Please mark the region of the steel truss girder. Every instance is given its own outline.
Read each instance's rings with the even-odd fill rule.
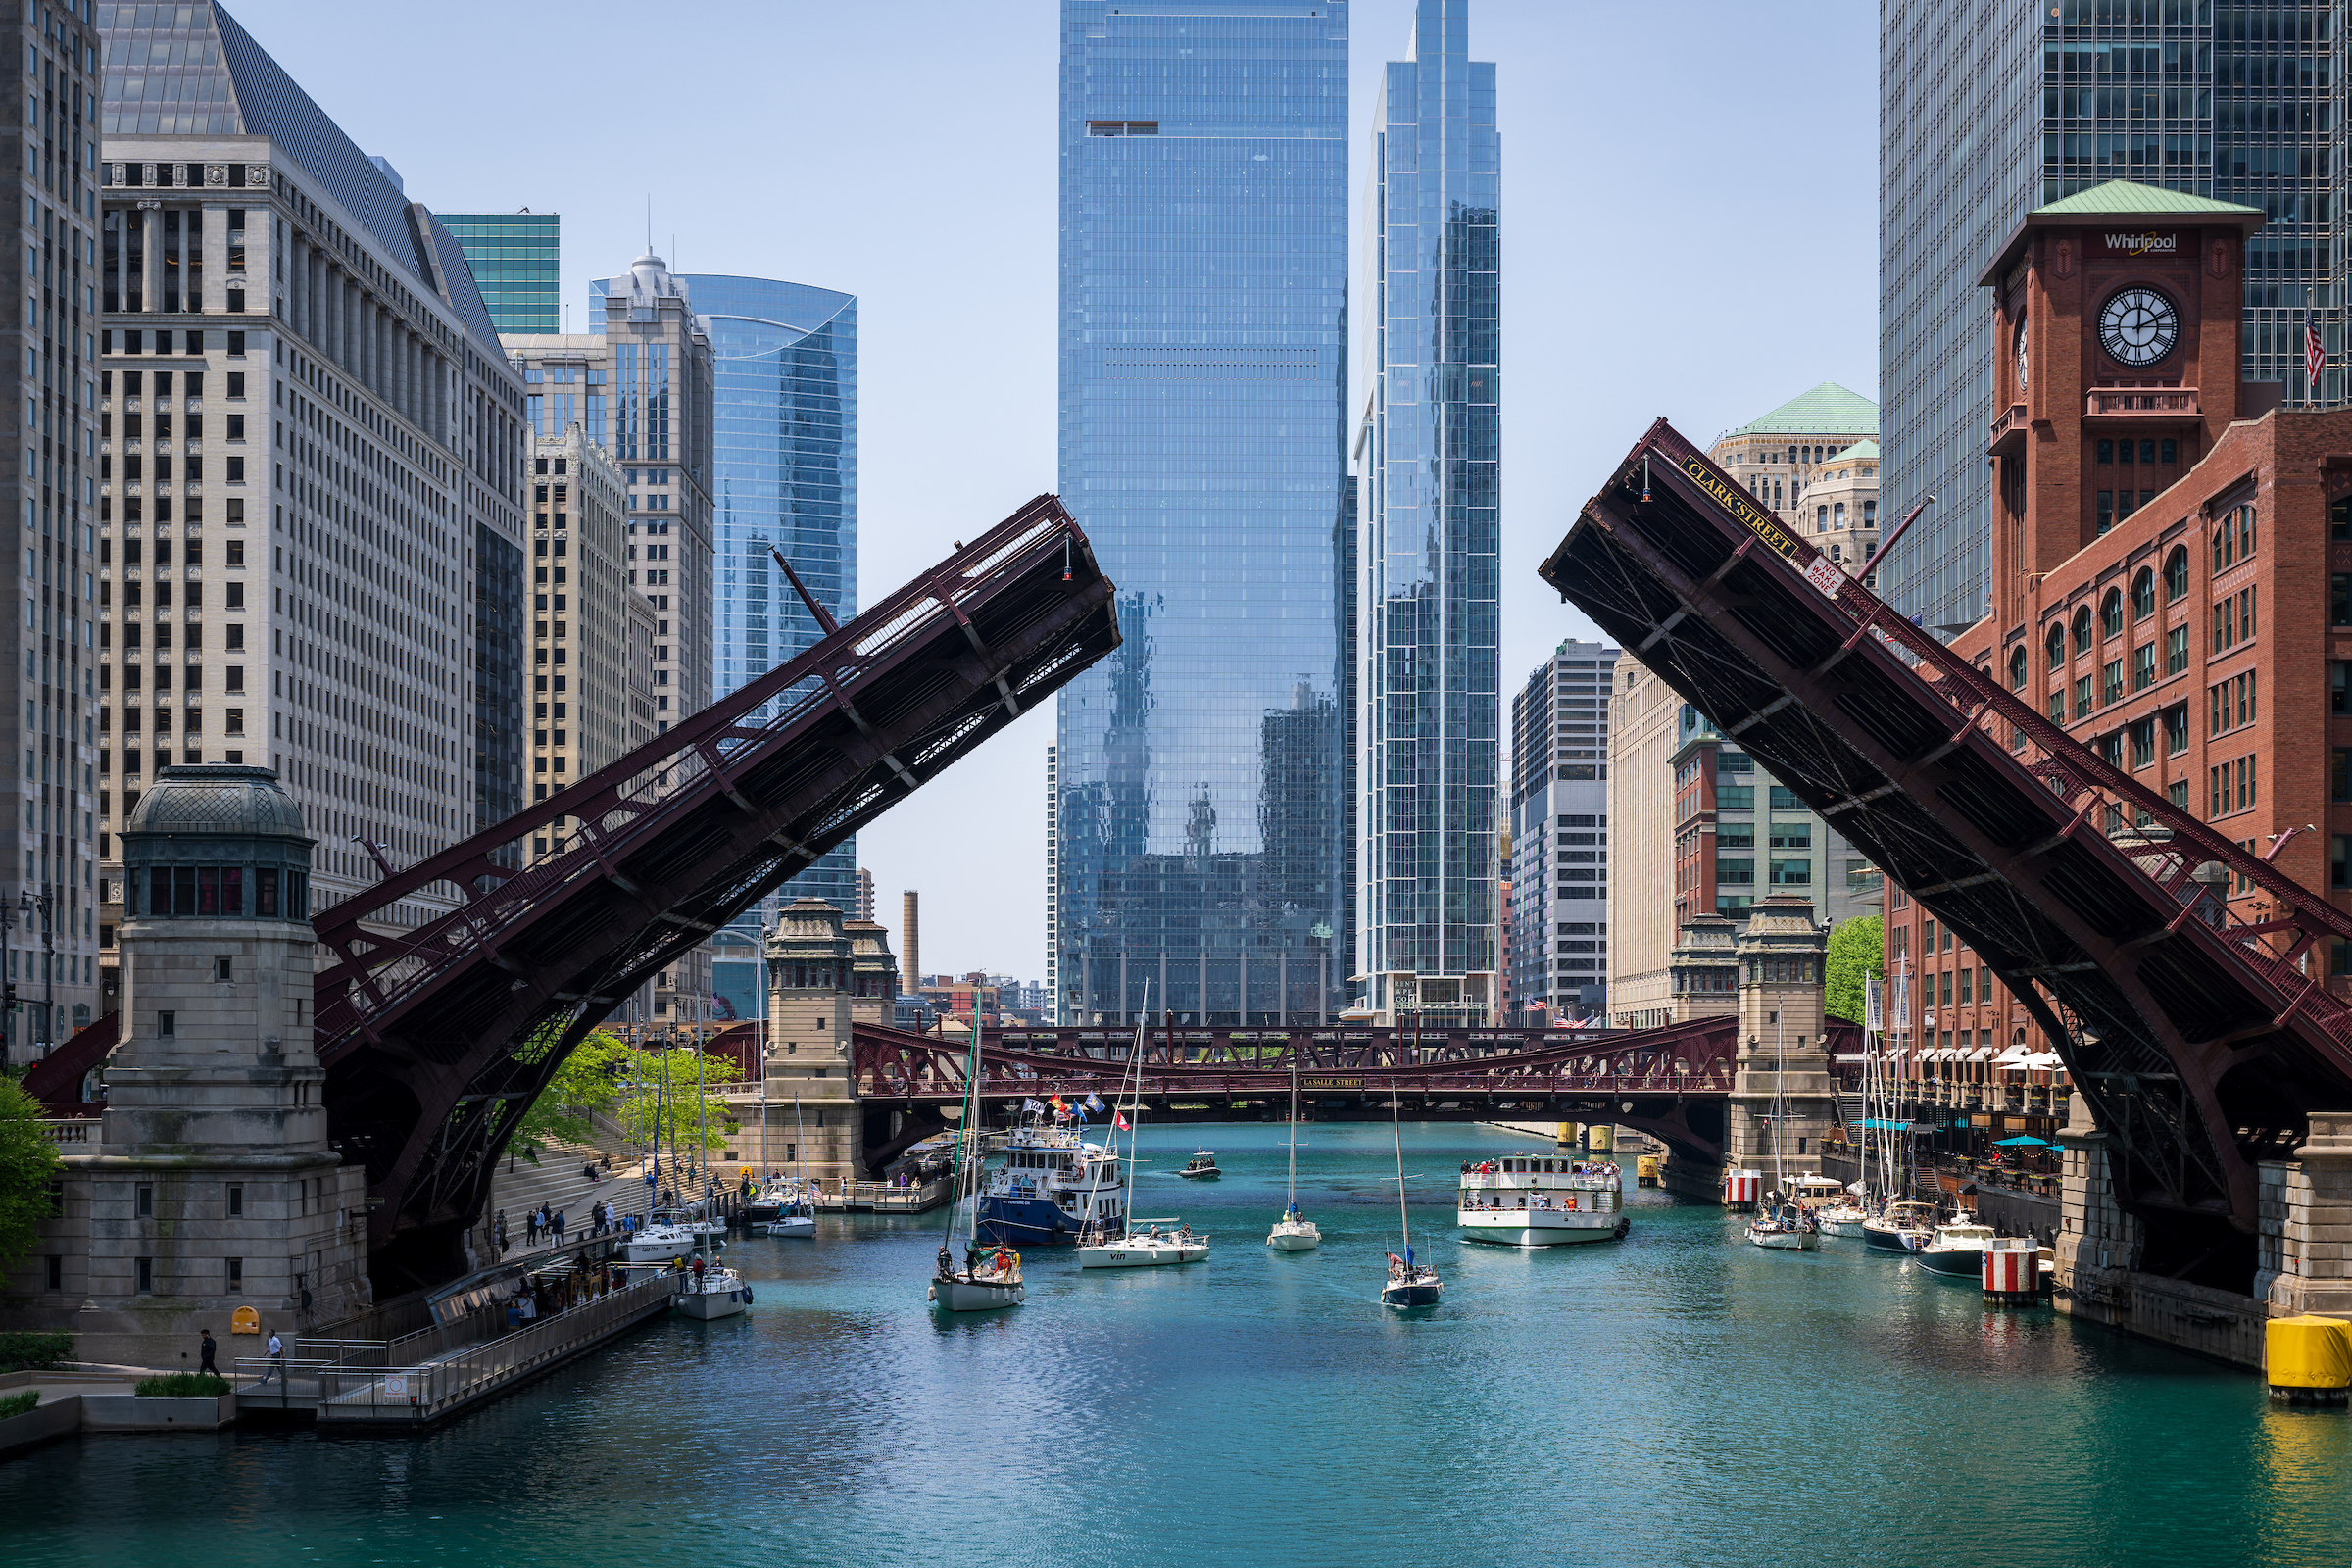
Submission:
[[[1751,752],[1941,919],[1961,930],[2049,1031],[2104,1124],[2134,1136],[2143,1117],[2156,1123],[2127,1158],[2126,1203],[2227,1214],[2242,1230],[2254,1225],[2253,1172],[2221,1085],[2230,1071],[2282,1053],[2326,1093],[2352,1076],[2344,1006],[2293,967],[2317,932],[2352,932],[2352,919],[2110,767],[1833,568],[1802,541],[1730,510],[1739,489],[1660,420],[1592,503],[1543,573]],[[2235,1024],[2189,1037],[2141,972],[2150,942],[2188,941],[2198,967],[2231,982],[2239,1003]],[[2191,854],[2215,859],[2274,895],[2290,918],[2225,933],[2197,917]],[[2091,820],[2102,800],[2163,823],[2175,843],[2166,856],[2118,850]],[[2100,931],[2072,901],[2137,887],[2117,915],[2129,930]],[[2033,803],[2046,828],[2020,842],[2014,829],[2020,803]],[[2023,761],[1984,728],[1995,721],[2040,755]],[[2068,1028],[2035,985],[2097,1031]],[[2282,955],[2258,945],[2283,924],[2295,927]]]

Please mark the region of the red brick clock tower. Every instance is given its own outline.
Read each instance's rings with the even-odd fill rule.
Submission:
[[[1995,469],[1989,564],[1995,632],[2030,618],[2031,586],[2190,470],[2234,418],[2265,412],[2239,383],[2244,237],[2264,221],[2260,211],[2127,181],[2112,181],[2032,212],[1979,279],[1996,292],[1995,379],[1989,453]]]

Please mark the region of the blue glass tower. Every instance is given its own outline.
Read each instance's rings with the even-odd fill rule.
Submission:
[[[857,300],[851,295],[795,283],[727,274],[677,274],[711,340],[714,354],[712,494],[713,584],[712,695],[730,693],[819,640],[819,627],[773,564],[769,547],[781,550],[818,602],[841,622],[856,614],[857,544]],[[754,932],[775,904],[817,897],[848,912],[857,908],[855,838],[838,846],[740,922]],[[602,287],[592,285],[592,306],[601,320]]]
[[[1496,809],[1498,752],[1498,142],[1494,65],[1467,60],[1467,0],[1418,0],[1412,60],[1388,64],[1375,120],[1366,253],[1373,318],[1367,324],[1370,402],[1360,454],[1358,964],[1367,981],[1365,1000],[1382,1018],[1483,1023],[1497,997]]]
[[[1340,705],[1344,659],[1333,519],[1341,513],[1346,428],[1348,3],[1339,0],[1063,0],[1060,102],[1060,490],[1118,586],[1124,647],[1058,698],[1056,1011],[1064,1020],[1116,1022],[1167,1009],[1194,1023],[1315,1022],[1342,1004],[1346,971],[1341,922],[1346,786]]]

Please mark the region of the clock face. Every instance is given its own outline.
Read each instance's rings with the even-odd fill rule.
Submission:
[[[2114,295],[2101,310],[2098,319],[2099,340],[2104,351],[2118,363],[2132,367],[2150,366],[2168,356],[2180,335],[2178,309],[2163,294],[2146,287],[2130,287]]]
[[[2027,320],[2021,318],[2014,336],[2014,359],[2017,388],[2022,395],[2030,386],[2029,364],[2029,325]]]

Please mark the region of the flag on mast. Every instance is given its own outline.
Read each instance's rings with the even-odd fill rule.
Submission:
[[[2327,359],[2323,337],[2310,304],[2307,298],[2305,345],[2308,392],[2308,400],[2315,403],[2321,399],[2321,379]]]

